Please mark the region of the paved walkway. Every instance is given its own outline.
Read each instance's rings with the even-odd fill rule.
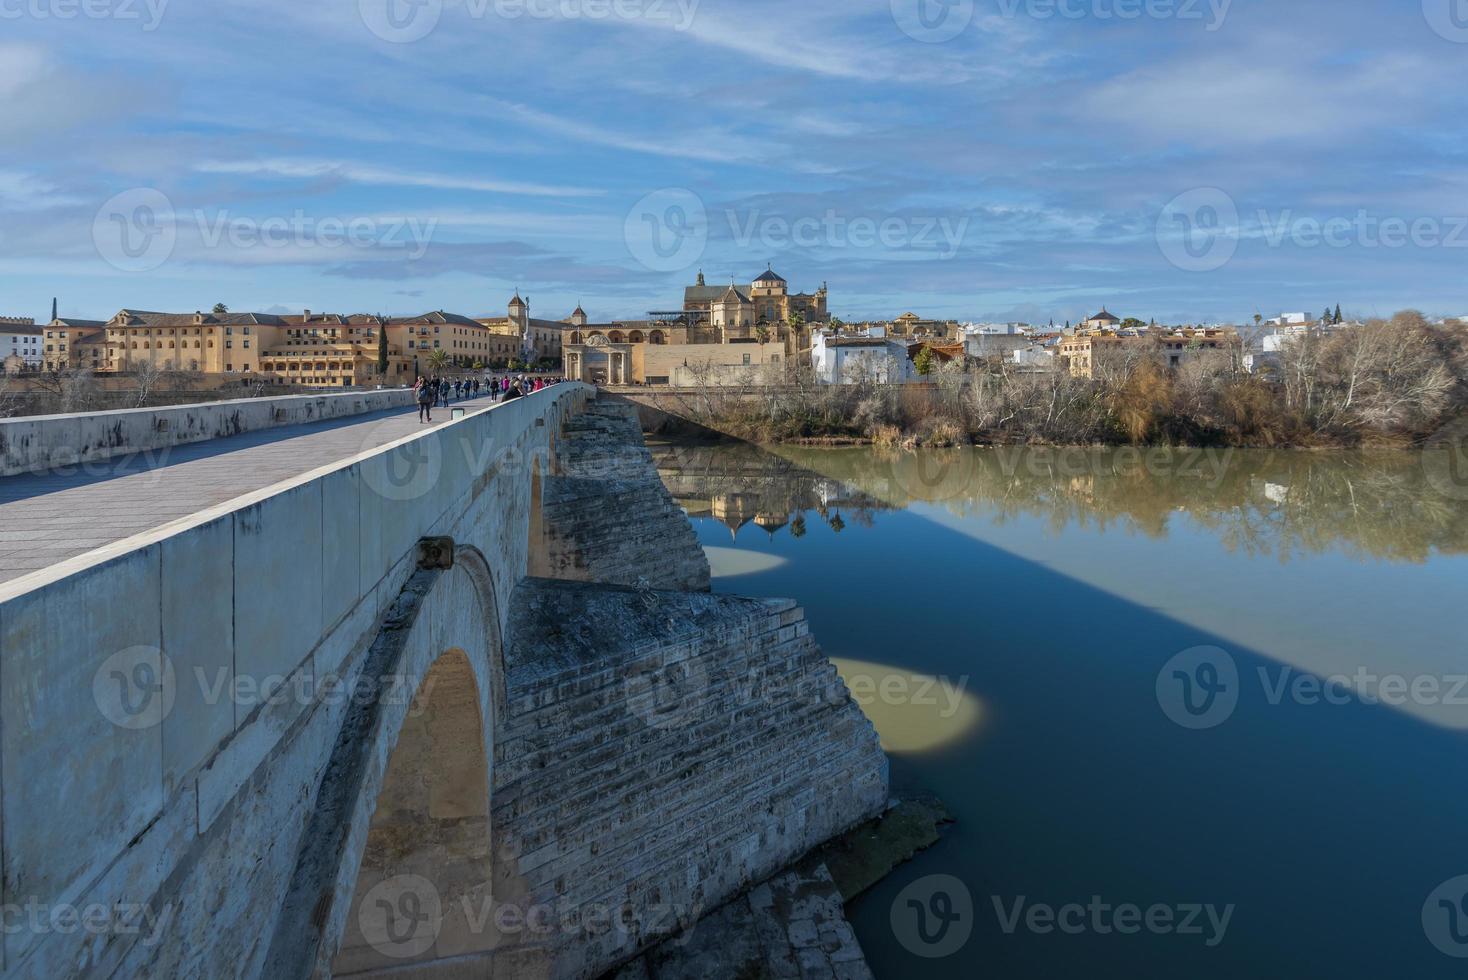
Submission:
[[[62,472],[0,478],[0,582],[7,581],[340,460],[424,430],[413,407],[271,429],[80,465]],[[487,396],[453,404],[474,411],[492,406]],[[449,421],[450,409],[434,409],[434,425]]]

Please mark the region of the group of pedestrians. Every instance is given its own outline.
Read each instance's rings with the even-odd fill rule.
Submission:
[[[486,389],[492,401],[499,402],[507,401],[537,392],[559,380],[525,375],[507,376],[482,382],[478,379],[458,380],[419,377],[414,386],[420,422],[432,422],[431,411],[436,406],[446,407],[453,401],[479,397]]]

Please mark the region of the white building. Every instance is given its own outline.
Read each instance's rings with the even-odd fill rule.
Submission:
[[[832,331],[817,331],[812,338],[812,362],[818,380],[827,384],[847,384],[865,382],[893,384],[911,382],[919,377],[912,360],[908,357],[908,344],[888,338],[884,328],[873,327],[856,335],[839,335]]]
[[[39,367],[43,363],[42,332],[31,318],[7,317],[0,317],[0,363],[14,357],[20,358],[27,367]]]
[[[1266,325],[1280,327],[1303,326],[1313,322],[1313,318],[1308,313],[1300,312],[1296,313],[1286,313],[1274,318],[1262,321]]]
[[[1017,367],[1023,370],[1051,370],[1054,366],[1054,350],[1042,346],[1034,346],[1023,349],[1015,350],[1010,358]]]
[[[1023,323],[1011,322],[1009,323],[964,323],[961,329],[963,335],[1017,335],[1027,333],[1030,325]]]

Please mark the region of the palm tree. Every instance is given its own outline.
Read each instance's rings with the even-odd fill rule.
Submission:
[[[449,356],[445,350],[440,348],[432,351],[428,358],[428,365],[436,372],[441,372],[449,365],[450,361]]]

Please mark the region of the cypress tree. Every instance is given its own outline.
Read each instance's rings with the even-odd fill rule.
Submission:
[[[379,376],[385,377],[388,371],[388,349],[386,328],[387,324],[386,316],[378,315],[378,324],[377,367]]]

